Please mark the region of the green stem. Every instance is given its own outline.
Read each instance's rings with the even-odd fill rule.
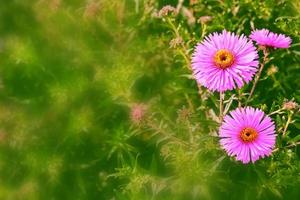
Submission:
[[[182,48],[184,49],[180,49],[179,52],[182,56],[184,59],[186,63],[188,68],[191,69],[190,65],[191,65],[190,61],[187,55],[187,51],[188,52],[186,45],[185,47],[185,44],[182,44]],[[178,30],[174,24],[169,17],[168,19],[167,17],[167,21],[173,31],[175,35],[175,37],[181,37],[178,31]]]
[[[290,123],[292,119],[292,113],[289,113],[288,116],[288,118],[285,126],[283,132],[282,137],[283,139],[286,135],[287,130]]]
[[[295,142],[297,143],[291,144],[289,145],[284,147],[284,148],[288,148],[295,147],[298,145],[300,145],[300,142]],[[272,151],[273,153],[279,150],[279,148],[277,148]]]
[[[263,50],[263,53],[264,55],[262,63],[260,65],[259,71],[256,76],[252,87],[249,95],[246,101],[246,105],[247,105],[253,94],[255,89],[260,77],[264,67],[267,62],[268,52],[266,48],[266,46]]]
[[[223,103],[224,93],[222,92],[220,92],[220,103],[219,107],[220,109],[219,113],[220,123],[222,123],[223,119],[223,113],[224,107]]]
[[[241,89],[238,89],[238,107],[241,108],[242,104],[241,105],[241,100],[242,94]]]
[[[279,109],[267,115],[269,115],[270,116],[276,114],[281,113],[281,111],[285,110],[282,108]]]
[[[160,133],[163,136],[174,142],[181,144],[185,146],[188,146],[188,143],[166,132],[166,131],[159,127],[155,125],[152,121],[148,121],[147,125],[148,125],[150,129],[155,130],[155,131]]]
[[[201,31],[202,29],[201,34],[201,41],[203,39],[206,33],[206,24],[203,24],[202,22],[201,27],[202,28]]]

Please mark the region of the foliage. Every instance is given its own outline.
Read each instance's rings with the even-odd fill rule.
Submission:
[[[300,152],[297,146],[300,140],[299,110],[284,109],[282,105],[288,100],[300,101],[300,84],[298,78],[300,71],[299,31],[300,27],[299,3],[293,0],[239,1],[223,0],[124,0],[91,0],[87,1],[71,0],[17,0],[4,2],[0,9],[0,73],[1,77],[0,100],[0,170],[1,176],[0,199],[211,199],[297,199],[300,195],[299,189]],[[197,85],[190,70],[190,56],[195,45],[209,33],[225,29],[241,34],[249,35],[253,27],[264,28],[288,35],[293,39],[292,48],[274,51],[257,86],[251,105],[262,109],[275,120],[278,137],[276,147],[272,156],[260,160],[253,164],[244,165],[227,156],[220,147],[217,132],[219,126],[218,117],[218,96]],[[248,84],[239,92],[225,92],[225,112],[237,107],[239,97],[244,103],[252,84]],[[167,5],[176,8],[167,13],[160,9]]]

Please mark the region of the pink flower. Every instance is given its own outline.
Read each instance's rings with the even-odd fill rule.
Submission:
[[[143,120],[145,118],[146,106],[143,104],[136,104],[131,108],[130,117],[131,119],[134,124],[140,124]]]
[[[192,67],[196,81],[212,91],[222,91],[231,90],[237,87],[240,88],[251,80],[256,72],[258,67],[258,53],[252,42],[247,39],[244,35],[238,36],[233,33],[228,32],[225,30],[221,33],[213,33],[208,36],[200,43],[196,47],[192,57]]]
[[[261,157],[262,158],[271,154],[275,144],[276,137],[275,132],[275,126],[270,117],[269,117],[261,110],[250,107],[244,108],[239,108],[229,113],[231,114],[225,116],[222,124],[219,131],[219,135],[221,138],[220,142],[222,146],[228,154],[230,156],[236,156],[236,159],[240,161],[245,164],[252,161],[253,163]]]
[[[253,40],[259,45],[276,48],[289,48],[292,41],[290,37],[284,36],[286,35],[274,33],[266,29],[262,29],[260,30],[256,30],[252,31],[250,36],[249,37]]]

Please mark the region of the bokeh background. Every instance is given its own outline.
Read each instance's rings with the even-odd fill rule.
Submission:
[[[281,108],[283,103],[288,100],[300,101],[300,51],[299,47],[300,15],[300,2],[292,0],[183,0],[0,0],[0,11],[0,200],[33,200],[138,199],[179,199],[300,199],[300,152],[296,144],[300,139],[300,124],[298,111],[284,111],[271,117],[276,121],[277,133],[277,151],[271,156],[252,164],[244,165],[227,156],[219,147],[217,133],[218,94],[213,94],[198,86],[192,78],[189,64],[193,46],[209,33],[225,29],[248,36],[253,28],[267,28],[275,32],[283,33],[294,39],[290,49],[273,50],[271,59],[263,73],[263,78],[258,84],[251,106],[258,107],[269,113]],[[238,105],[235,99],[237,92],[226,92],[226,109],[233,109]],[[286,139],[280,137],[290,115],[293,122],[288,126]],[[240,92],[246,93],[251,86],[245,86]]]

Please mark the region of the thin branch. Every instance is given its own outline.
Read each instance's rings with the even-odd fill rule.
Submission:
[[[191,64],[187,54],[188,52],[188,50],[184,42],[182,45],[182,48],[184,49],[180,49],[179,52],[181,54],[184,59],[186,63],[188,68],[191,69]],[[174,33],[176,38],[179,37],[181,37],[179,32],[178,29],[171,20],[170,18],[167,18],[167,21]]]
[[[202,98],[202,95],[203,91],[200,84],[197,83],[198,91],[198,95],[199,93],[200,98]]]
[[[291,144],[287,146],[285,147],[288,148],[294,147],[300,144],[300,141],[293,144]]]
[[[222,123],[223,119],[223,112],[224,108],[222,107],[224,107],[223,103],[224,93],[222,92],[220,92],[220,103],[219,107],[220,111],[219,112],[220,123]]]
[[[148,125],[150,129],[155,130],[157,132],[158,132],[165,137],[176,142],[185,146],[188,146],[188,143],[187,142],[176,137],[170,134],[163,129],[159,127],[156,126],[152,121],[148,121],[147,125]]]
[[[179,53],[181,54],[185,61],[188,67],[188,69],[192,70],[191,69],[191,64],[189,59],[185,53],[184,54],[183,49],[182,51],[180,48]],[[185,49],[184,45],[183,44],[183,48]],[[187,51],[185,50],[184,50],[184,51]]]
[[[295,143],[294,143],[284,147],[284,148],[288,148],[295,147],[298,145],[300,145],[300,141]],[[277,148],[272,151],[273,153],[279,150],[279,148]]]
[[[240,109],[242,105],[241,102],[241,98],[242,96],[241,89],[238,89],[238,106]]]
[[[268,60],[268,52],[266,48],[267,47],[264,47],[263,52],[264,55],[262,63],[260,65],[259,71],[256,76],[252,87],[249,95],[246,101],[246,106],[247,104],[251,98],[253,94],[255,89],[260,77],[264,67]]]
[[[203,39],[206,33],[206,24],[202,23],[201,24],[201,37],[199,38]]]
[[[282,137],[284,138],[286,135],[287,130],[290,123],[292,119],[292,114],[289,113],[288,116],[288,118],[285,126],[283,132]]]
[[[281,108],[277,110],[272,112],[273,113],[268,114],[268,116],[270,116],[276,114],[283,113],[281,111],[285,110],[282,108]]]
[[[237,99],[235,96],[235,94],[233,94],[229,99],[225,101],[225,99],[223,102],[224,106],[223,115],[226,115],[230,108],[233,102],[233,101]]]

